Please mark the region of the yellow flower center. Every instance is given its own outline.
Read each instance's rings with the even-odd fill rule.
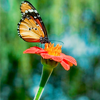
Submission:
[[[54,48],[54,42],[53,44],[49,43],[45,43],[45,48],[43,49],[47,51],[49,55],[60,56],[62,44],[61,47],[58,43]]]

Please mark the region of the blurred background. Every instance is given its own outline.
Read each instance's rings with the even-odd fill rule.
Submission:
[[[71,67],[70,71],[65,71],[63,67],[59,64],[54,70],[46,86],[42,95],[41,100],[100,100],[100,1],[98,0],[28,0],[29,2],[33,4],[41,16],[44,23],[48,32],[49,39],[61,43],[59,40],[63,42],[62,47],[62,52],[73,57],[77,60],[78,65],[76,66]],[[35,46],[37,45],[41,47],[42,46],[38,43],[29,43],[24,41],[18,36],[17,29],[17,25],[21,18],[20,5],[22,1],[23,0],[0,0],[0,56],[0,100],[32,100],[34,97],[38,86],[40,81],[41,75],[42,70],[41,57],[37,55],[27,54],[23,54],[23,51],[30,47]]]

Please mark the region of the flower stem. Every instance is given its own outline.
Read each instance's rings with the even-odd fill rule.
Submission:
[[[53,70],[53,67],[51,67],[43,66],[42,73],[42,75],[39,87],[34,99],[35,100],[39,100],[41,96],[45,86]]]

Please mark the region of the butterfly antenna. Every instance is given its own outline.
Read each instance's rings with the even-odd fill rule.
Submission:
[[[60,43],[64,44],[64,42],[56,40],[50,40],[52,43],[52,41],[56,42],[60,42]]]
[[[42,49],[42,45],[41,43],[41,47]]]

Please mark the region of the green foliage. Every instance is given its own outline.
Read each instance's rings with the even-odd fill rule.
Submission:
[[[0,94],[2,98],[2,100],[7,100],[5,99],[12,100],[31,100],[34,96],[33,87],[35,88],[39,83],[34,82],[33,80],[37,81],[38,77],[32,78],[36,75],[39,76],[41,75],[42,67],[40,60],[40,57],[35,55],[29,54],[23,54],[23,51],[30,47],[35,45],[39,45],[40,44],[32,43],[28,43],[24,41],[18,36],[17,31],[17,25],[21,18],[20,7],[22,0],[1,0],[0,3],[0,57]],[[89,37],[86,37],[89,41],[87,45],[91,45],[91,43],[93,43],[92,45],[100,45],[98,42],[100,39],[100,5],[99,0],[48,0],[50,1],[44,0],[27,0],[32,3],[38,11],[42,18],[48,32],[48,35],[53,36],[57,35],[56,36],[58,37],[63,36],[63,33],[67,34],[67,29],[70,30],[70,34],[76,34],[81,37],[80,38],[85,36],[89,33],[85,33],[87,32],[82,29],[88,29],[90,34]],[[49,83],[53,90],[49,91],[44,91],[44,98],[43,96],[41,100],[61,100],[60,98],[66,98],[62,100],[71,100],[82,100],[78,97],[83,97],[84,100],[84,96],[90,99],[86,99],[88,100],[100,100],[100,78],[98,70],[100,70],[100,59],[98,55],[100,54],[99,52],[96,56],[92,55],[91,57],[84,58],[84,56],[81,56],[85,59],[89,59],[91,60],[90,65],[87,69],[82,68],[81,64],[76,67],[72,68],[68,73],[59,66],[57,67],[51,76]],[[78,62],[79,64],[79,59],[80,58],[76,57]],[[59,87],[60,89],[62,91],[59,91]],[[96,95],[91,95],[94,93]],[[30,94],[30,90],[31,88],[31,92]],[[67,53],[69,52],[64,51]],[[50,93],[50,96],[46,96],[49,95]],[[96,97],[97,95],[98,99]]]

